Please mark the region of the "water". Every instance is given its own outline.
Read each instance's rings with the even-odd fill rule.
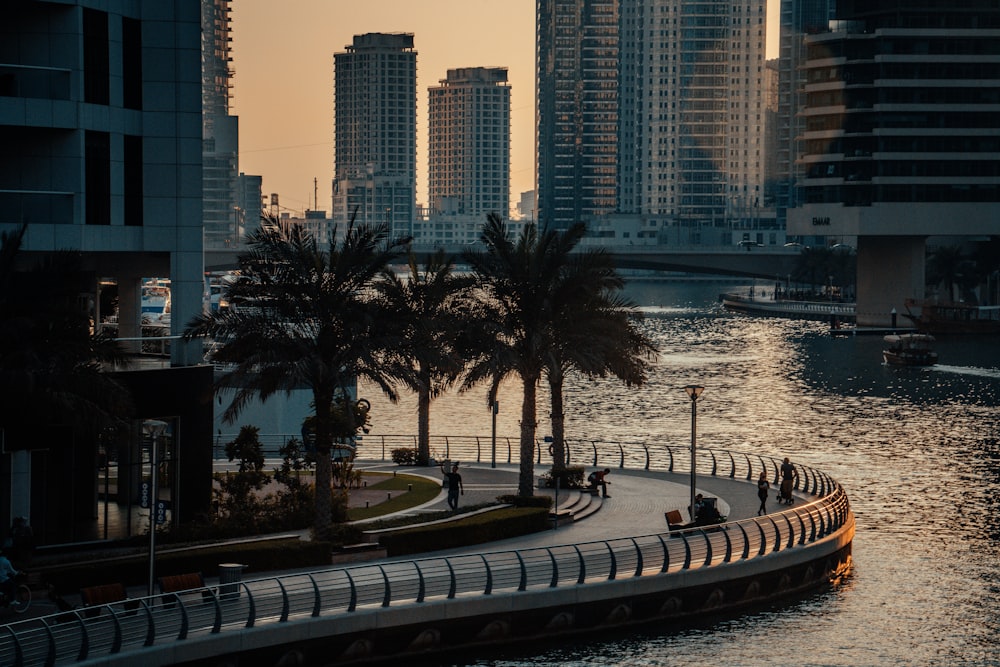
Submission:
[[[822,323],[745,317],[724,312],[716,301],[721,285],[661,283],[630,285],[630,296],[646,310],[646,324],[662,353],[646,387],[629,390],[611,381],[572,380],[565,396],[569,438],[669,443],[683,448],[690,438],[690,404],[682,387],[693,382],[706,388],[698,404],[699,445],[784,456],[828,472],[847,488],[857,519],[853,574],[838,586],[781,606],[690,627],[653,627],[564,641],[477,650],[475,654],[415,663],[421,665],[558,666],[587,665],[820,665],[854,667],[861,665],[1000,665],[1000,613],[996,604],[1000,581],[1000,340],[987,338],[943,338],[937,344],[941,365],[929,369],[882,366],[880,337],[831,338]],[[450,393],[432,404],[432,434],[490,434],[490,417],[483,388],[461,395]],[[407,394],[396,406],[363,388],[361,393],[373,401],[373,435],[416,432],[415,400]],[[520,413],[520,389],[512,382],[501,392],[498,434],[517,436]],[[539,396],[539,435],[548,433],[547,393]]]

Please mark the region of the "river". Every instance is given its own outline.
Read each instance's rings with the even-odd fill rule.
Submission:
[[[690,438],[690,405],[683,386],[696,383],[706,387],[698,403],[698,445],[784,457],[826,471],[845,486],[857,518],[853,572],[841,585],[776,607],[690,626],[653,626],[556,642],[525,644],[408,663],[415,666],[446,665],[506,667],[597,665],[708,665],[727,666],[1000,665],[1000,457],[1000,340],[993,338],[939,338],[940,365],[927,369],[884,367],[879,336],[831,337],[823,323],[751,317],[724,312],[716,298],[727,286],[714,283],[651,282],[629,284],[628,294],[647,314],[644,323],[662,351],[646,386],[630,389],[612,381],[574,378],[565,391],[568,438],[670,443],[683,448]],[[463,394],[451,392],[432,404],[432,434],[489,435],[491,425],[483,388]],[[372,400],[373,435],[416,432],[415,400],[409,394],[394,405],[362,387],[362,395]],[[497,425],[500,435],[518,435],[520,389],[512,382],[502,389]],[[548,433],[547,392],[539,395],[539,435]]]

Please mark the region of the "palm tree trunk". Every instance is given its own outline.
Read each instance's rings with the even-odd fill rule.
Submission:
[[[332,481],[332,465],[330,453],[332,444],[331,419],[332,394],[314,389],[314,401],[316,412],[316,431],[315,435],[316,447],[315,510],[314,529],[314,539],[325,540],[330,537],[332,518],[331,485]]]
[[[533,496],[534,488],[534,451],[536,428],[536,400],[538,380],[538,376],[523,378],[524,390],[522,408],[520,442],[520,467],[518,489],[518,496],[529,497]]]
[[[563,378],[561,373],[550,373],[549,378],[551,401],[551,415],[553,471],[559,471],[564,470],[566,461],[565,448],[565,421],[563,397]]]
[[[420,388],[418,392],[418,440],[417,465],[422,466],[429,465],[430,456],[429,447],[429,413],[431,400],[430,387],[431,382],[430,373],[421,371],[421,375]]]
[[[429,465],[430,456],[429,449],[429,423],[430,393],[425,389],[421,389],[418,395],[418,442],[417,465],[422,466]]]

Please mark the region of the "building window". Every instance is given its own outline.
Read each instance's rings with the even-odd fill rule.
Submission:
[[[110,99],[109,90],[110,85],[109,56],[109,40],[108,17],[106,13],[90,9],[84,9],[83,15],[84,49],[84,100],[88,103],[107,105]]]
[[[111,200],[110,177],[110,136],[107,132],[88,131],[85,133],[86,225],[110,225],[110,204]]]
[[[122,56],[123,104],[127,109],[142,109],[142,60],[141,21],[123,16],[122,25],[123,51]]]
[[[124,224],[128,226],[141,226],[143,222],[143,142],[142,136],[132,135],[124,135],[124,179],[123,183],[124,199]]]

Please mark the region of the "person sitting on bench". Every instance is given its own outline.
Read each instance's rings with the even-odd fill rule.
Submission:
[[[610,497],[607,492],[607,486],[610,482],[605,479],[606,475],[611,472],[609,468],[605,468],[603,471],[599,470],[591,472],[588,478],[588,488],[593,489],[600,488],[605,499]]]

